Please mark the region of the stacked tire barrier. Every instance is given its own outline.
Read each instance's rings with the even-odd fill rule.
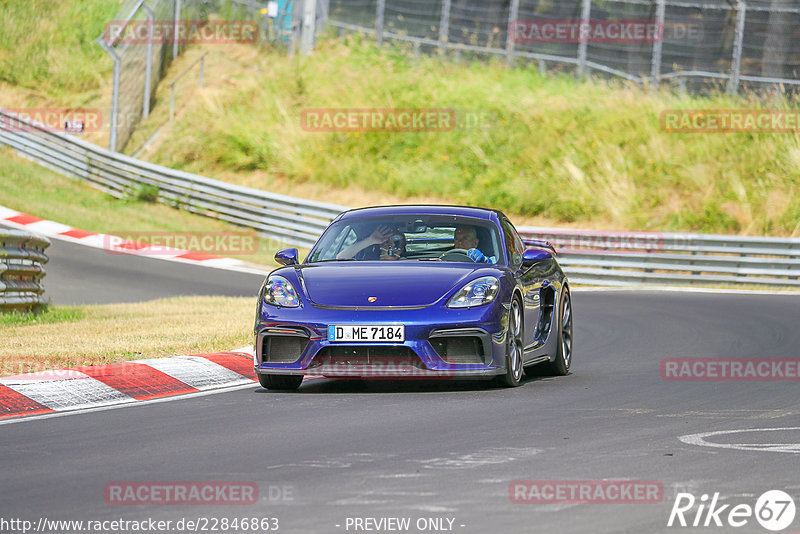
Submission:
[[[44,251],[50,244],[49,240],[43,237],[17,230],[0,228],[0,311],[26,310],[44,303],[44,289],[42,283],[42,279],[45,275],[44,265],[49,261]]]

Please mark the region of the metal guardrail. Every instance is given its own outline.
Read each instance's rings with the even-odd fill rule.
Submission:
[[[45,275],[45,270],[43,266],[49,260],[44,251],[50,245],[50,241],[46,238],[22,231],[0,228],[0,311],[19,310],[29,309],[34,306],[44,302],[42,279]]]
[[[0,116],[12,119],[14,124],[26,123],[25,131],[12,131],[0,129],[0,143],[12,147],[20,154],[61,174],[83,180],[114,197],[121,198],[134,194],[145,185],[159,188],[157,200],[169,205],[252,229],[264,236],[296,246],[310,247],[333,218],[348,208],[336,205],[300,199],[227,183],[197,175],[145,162],[96,146],[74,137],[50,131],[44,126],[26,121],[17,115],[0,109]]]
[[[800,238],[745,237],[717,235],[640,232],[605,232],[528,227],[519,229],[524,238],[548,240],[556,246],[562,266],[572,282],[605,285],[674,284],[752,284],[770,286],[800,287]],[[333,218],[349,208],[301,199],[236,185],[148,163],[93,145],[71,136],[50,131],[42,126],[29,123],[31,131],[19,132],[0,129],[0,145],[8,145],[25,157],[64,175],[80,179],[118,198],[134,193],[142,186],[158,186],[158,200],[169,205],[252,229],[260,234],[294,246],[310,247]],[[0,109],[0,116],[16,119],[14,125],[23,119]]]
[[[800,238],[787,238],[644,232],[608,232],[527,227],[518,229],[524,240],[536,239],[550,241],[558,250],[559,262],[573,283],[608,285],[642,285],[649,284],[672,285],[701,284],[705,285],[720,284],[800,287]]]

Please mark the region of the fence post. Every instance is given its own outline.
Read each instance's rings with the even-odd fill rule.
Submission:
[[[656,16],[657,34],[653,45],[653,49],[651,61],[651,89],[657,89],[660,81],[660,73],[662,54],[662,50],[664,34],[665,10],[666,0],[657,0]]]
[[[449,39],[449,24],[450,18],[451,0],[443,0],[442,5],[442,11],[440,20],[439,37],[439,50],[440,54],[444,54],[446,51],[446,44]]]
[[[382,46],[383,40],[384,23],[385,5],[385,0],[378,0],[376,10],[376,38],[378,46]]]
[[[144,2],[142,2],[142,7],[145,11],[149,25],[146,49],[146,66],[143,101],[143,118],[149,118],[150,104],[152,77],[153,36],[154,18],[154,11]]]
[[[505,62],[507,66],[511,66],[513,61],[513,56],[516,39],[516,34],[514,28],[518,16],[519,8],[519,0],[511,0],[509,11],[507,29],[506,54]]]
[[[314,42],[316,15],[316,0],[304,0],[303,5],[303,14],[301,30],[301,37],[300,50],[302,54],[307,55],[313,50]]]
[[[179,52],[179,29],[181,14],[182,0],[175,0],[175,15],[173,37],[173,45],[172,58],[174,61],[177,57]]]
[[[737,93],[740,80],[740,74],[742,51],[744,30],[746,15],[746,3],[742,0],[737,0],[737,11],[735,37],[733,49],[732,65],[728,88],[728,93],[733,94]]]
[[[112,95],[111,114],[109,128],[109,151],[116,152],[119,103],[120,73],[120,66],[121,58],[114,50],[112,45],[106,42],[102,34],[97,40],[98,43],[111,57],[113,61],[112,88]]]
[[[175,120],[175,82],[172,82],[169,86],[169,123],[172,124]]]
[[[578,79],[580,80],[584,78],[586,67],[587,52],[588,40],[584,37],[580,37],[580,41],[578,51]],[[581,21],[581,25],[589,23],[589,20],[591,8],[591,0],[583,0],[582,4]],[[579,36],[582,34],[579,27]]]

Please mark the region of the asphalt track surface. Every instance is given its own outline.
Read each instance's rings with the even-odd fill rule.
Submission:
[[[85,304],[101,304],[125,302],[139,302],[175,296],[196,295],[255,296],[264,279],[263,275],[236,272],[164,260],[156,257],[138,256],[114,253],[60,240],[53,239],[46,252],[49,258],[44,279],[45,294],[53,304],[62,305]]]
[[[659,362],[667,357],[797,357],[800,340],[798,296],[718,294],[636,291],[574,292],[576,346],[573,373],[565,377],[527,379],[519,389],[495,389],[483,383],[310,381],[293,393],[268,392],[256,386],[156,403],[0,425],[0,518],[30,520],[171,520],[207,518],[278,518],[280,533],[367,532],[346,527],[348,518],[410,517],[412,533],[419,518],[453,519],[452,532],[474,533],[495,532],[767,532],[752,517],[744,528],[668,528],[666,524],[677,492],[720,494],[720,504],[753,504],[768,489],[786,490],[800,505],[800,473],[797,453],[688,445],[679,436],[710,431],[800,427],[800,401],[796,382],[666,382],[660,377]],[[111,257],[99,261],[91,251],[54,243],[47,287],[57,303],[75,298],[56,289],[62,280],[72,280],[74,293],[84,283],[58,259],[65,253],[73,270],[102,274],[102,286],[111,299],[141,300],[163,287],[172,294],[253,294],[253,277],[194,267],[157,262],[118,268]],[[663,483],[663,501],[656,504],[516,504],[509,499],[509,484],[516,480],[608,480],[645,480]],[[105,503],[104,485],[120,481],[225,481],[256,482],[260,497],[256,505],[114,505]],[[787,443],[798,449],[800,430],[717,436],[717,443]],[[799,515],[786,533],[800,531]]]

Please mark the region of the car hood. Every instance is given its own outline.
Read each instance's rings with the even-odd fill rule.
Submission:
[[[307,295],[314,304],[333,307],[357,307],[361,308],[394,307],[415,307],[431,305],[451,291],[456,290],[471,279],[470,275],[481,268],[471,264],[452,263],[375,261],[377,262],[343,262],[305,265],[297,269]],[[369,302],[369,297],[375,297],[374,302]]]

